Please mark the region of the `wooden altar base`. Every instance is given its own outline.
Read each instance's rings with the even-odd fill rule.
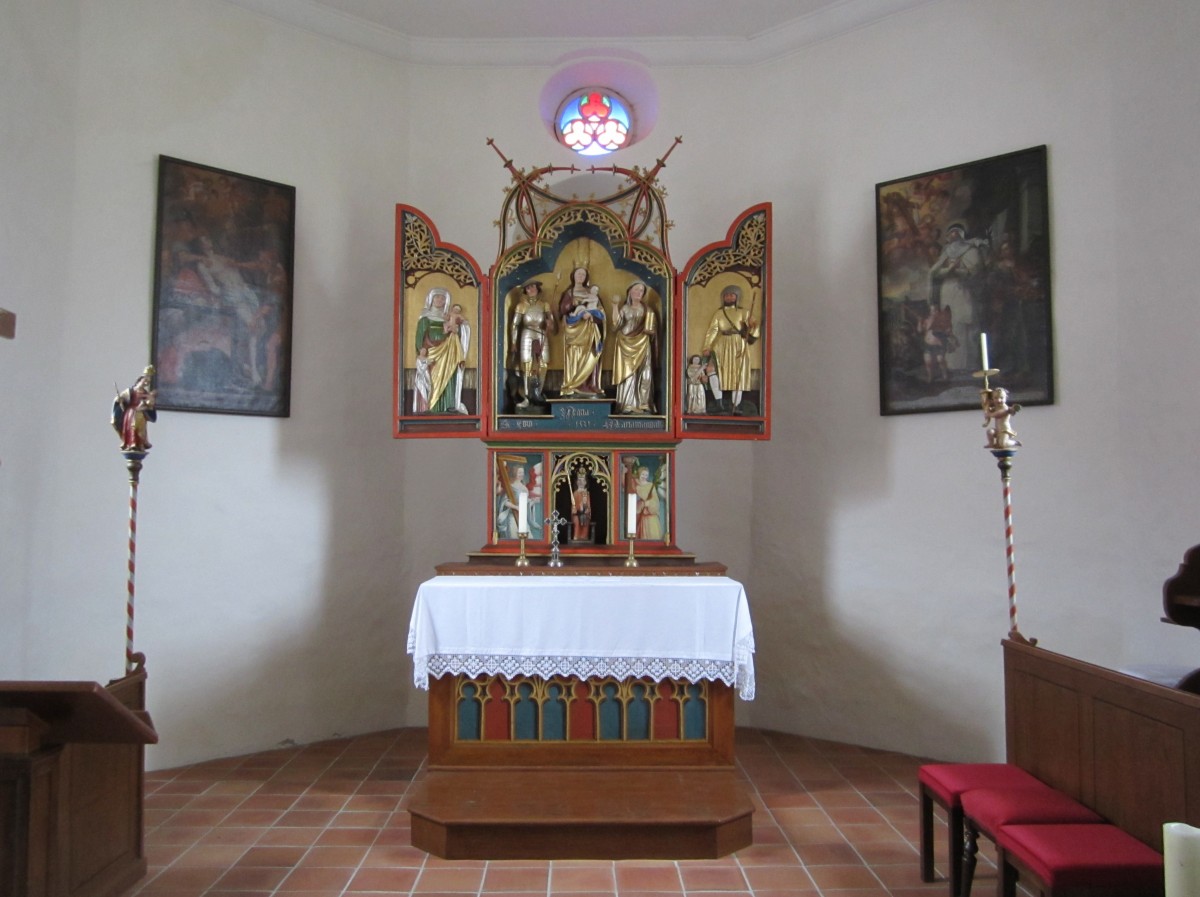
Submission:
[[[404,805],[412,816],[412,846],[446,859],[701,859],[721,857],[752,844],[752,803],[733,769],[588,769],[562,770],[534,769],[432,769],[416,780]]]

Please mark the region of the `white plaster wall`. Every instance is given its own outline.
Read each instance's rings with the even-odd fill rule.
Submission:
[[[677,261],[723,235],[732,218],[757,201],[775,202],[775,438],[767,444],[686,443],[679,451],[678,539],[701,557],[724,560],[749,589],[758,631],[759,700],[738,706],[742,722],[947,758],[992,759],[1002,753],[999,641],[1007,628],[1000,481],[975,414],[878,416],[873,203],[876,182],[1042,143],[1049,144],[1059,403],[1022,411],[1015,488],[1022,628],[1051,648],[1116,665],[1153,660],[1196,666],[1196,634],[1159,624],[1161,584],[1196,538],[1195,417],[1187,414],[1197,314],[1187,247],[1194,232],[1190,152],[1197,139],[1194,3],[1154,0],[1131,11],[1120,0],[944,0],[765,65],[735,69],[654,68],[661,103],[656,131],[621,162],[648,165],[683,134],[664,171]],[[0,50],[20,75],[0,92],[6,165],[2,167],[4,306],[18,311],[18,341],[0,345],[0,678],[113,678],[122,668],[126,483],[106,417],[114,381],[126,386],[148,357],[156,158],[161,153],[296,185],[298,204],[293,410],[289,419],[162,413],[140,489],[137,646],[149,655],[150,709],[163,738],[148,760],[155,767],[424,720],[424,694],[413,689],[404,644],[412,593],[435,565],[483,545],[484,448],[476,441],[390,439],[391,301],[394,203],[412,203],[434,217],[443,238],[490,262],[505,174],[486,137],[522,166],[569,160],[546,137],[535,107],[552,59],[518,69],[407,66],[252,15],[219,0],[106,0],[105,4],[8,0],[0,6]]]
[[[6,422],[0,426],[0,677],[21,671],[28,661],[28,638],[32,588],[30,562],[35,545],[45,542],[44,522],[37,512],[43,453],[55,397],[36,388],[37,383],[58,385],[62,310],[58,300],[66,291],[65,269],[53,247],[66,247],[72,218],[72,181],[74,94],[77,77],[73,53],[62,53],[62,47],[74,48],[78,30],[76,11],[68,4],[45,7],[26,4],[3,9],[0,19],[0,141],[4,163],[0,168],[0,306],[17,312],[17,341],[0,341],[0,410]],[[18,395],[18,371],[24,391]]]
[[[148,756],[152,767],[396,725],[424,704],[411,690],[403,649],[410,596],[427,567],[404,552],[405,447],[389,437],[393,204],[407,181],[407,72],[394,62],[291,29],[214,0],[114,0],[103,3],[5,3],[3,21],[30,22],[36,37],[74,18],[77,27],[44,38],[30,78],[10,85],[31,109],[36,134],[61,126],[67,140],[40,140],[46,154],[0,176],[37,230],[53,229],[51,240],[22,235],[12,264],[38,290],[3,302],[18,312],[18,340],[2,347],[4,390],[3,478],[5,578],[18,590],[23,649],[0,656],[0,678],[112,678],[122,667],[128,485],[106,413],[115,383],[126,385],[148,359],[157,155],[161,153],[292,184],[298,190],[292,416],[286,419],[163,412],[152,429],[154,448],[143,472],[139,506],[137,647],[149,656],[150,708],[163,740]],[[473,544],[439,520],[449,553],[459,555]],[[45,180],[67,215],[41,209]],[[470,484],[449,476],[450,490],[463,505]],[[44,75],[69,79],[60,92],[36,83]]]
[[[758,147],[752,168],[776,176],[776,333],[788,333],[794,349],[776,356],[776,439],[755,451],[755,601],[760,697],[754,708],[755,723],[944,758],[985,759],[1004,755],[1000,640],[1008,626],[1000,473],[983,446],[982,415],[958,413],[882,418],[877,413],[873,184],[910,174],[1045,143],[1049,150],[1058,403],[1022,411],[1015,423],[1025,445],[1015,461],[1014,488],[1019,625],[1049,648],[1117,667],[1150,662],[1197,665],[1196,633],[1160,624],[1162,583],[1197,538],[1197,482],[1191,461],[1198,428],[1187,411],[1197,370],[1192,265],[1177,249],[1195,236],[1192,146],[1197,137],[1196,55],[1188,48],[1200,33],[1200,7],[1185,3],[1020,2],[938,2],[822,45],[762,72],[771,89],[766,111],[795,122],[786,139]]]

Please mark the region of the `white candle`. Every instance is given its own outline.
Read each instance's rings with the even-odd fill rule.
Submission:
[[[632,492],[627,494],[627,535],[631,538],[636,537],[637,533],[637,494]]]
[[[1163,828],[1165,897],[1194,897],[1200,893],[1200,829],[1183,823],[1173,822],[1164,824]]]
[[[987,334],[984,332],[980,332],[980,341],[982,365],[982,370],[987,371],[989,368],[989,363],[987,339]]]
[[[528,517],[528,494],[522,491],[518,495],[518,534],[529,534]]]

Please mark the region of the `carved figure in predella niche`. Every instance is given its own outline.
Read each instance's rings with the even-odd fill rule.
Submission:
[[[471,328],[464,315],[461,304],[453,303],[450,291],[442,287],[432,287],[426,295],[422,311],[417,321],[414,347],[416,355],[412,412],[417,413],[446,414],[469,414],[468,410],[462,400],[464,368],[470,344]]]
[[[509,328],[510,359],[508,367],[517,373],[515,405],[520,412],[545,403],[544,391],[550,356],[549,336],[557,331],[557,319],[552,308],[542,294],[543,288],[541,282],[531,278],[519,287],[519,296],[514,307]]]
[[[572,270],[571,283],[561,295],[558,312],[563,334],[563,378],[560,394],[564,397],[576,396],[593,397],[602,395],[601,377],[602,369],[601,362],[605,342],[607,323],[606,314],[599,300],[599,288],[590,284],[589,269],[584,266],[577,266]]]
[[[571,541],[576,542],[591,542],[592,511],[587,470],[579,469],[576,474],[575,484],[571,494],[571,514],[572,530]]]

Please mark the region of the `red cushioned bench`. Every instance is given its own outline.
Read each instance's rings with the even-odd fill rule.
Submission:
[[[961,897],[965,864],[960,855],[973,831],[987,835],[998,845],[1000,897],[1012,896],[1017,878],[1054,896],[1084,888],[1125,897],[1162,894],[1162,826],[1166,822],[1200,823],[1200,694],[1170,688],[1046,650],[1017,639],[1004,639],[1006,764],[928,764],[919,771],[921,879],[934,880],[933,804],[945,808],[950,845],[949,882],[951,897]],[[997,798],[964,797],[983,788],[1005,792],[1020,790],[1023,775],[1026,785],[1031,778],[1105,817],[1103,822],[1049,821],[1034,797],[1022,797],[1014,807]],[[1037,831],[1004,846],[1002,832],[1014,838]],[[976,816],[965,816],[964,802]]]
[[[969,791],[982,788],[1016,790],[1049,788],[1035,777],[1015,765],[1004,763],[978,763],[948,764],[923,764],[917,772],[920,801],[920,860],[922,882],[934,881],[933,804],[937,804],[946,811],[948,834],[948,876],[950,897],[959,897],[962,878],[962,862],[964,850],[964,828],[961,797]]]
[[[999,874],[997,897],[1015,897],[1018,878],[1029,889],[1046,897],[1068,897],[1075,894],[1085,894],[1090,897],[1162,897],[1164,890],[1163,856],[1113,824],[1077,824],[1005,825],[996,832]]]
[[[1062,824],[1097,825],[1105,821],[1099,814],[1057,790],[1047,786],[1035,789],[978,789],[965,792],[961,799],[965,840],[960,882],[960,897],[970,897],[976,862],[978,834],[982,834],[995,843],[999,831],[1005,826],[1023,824]]]

